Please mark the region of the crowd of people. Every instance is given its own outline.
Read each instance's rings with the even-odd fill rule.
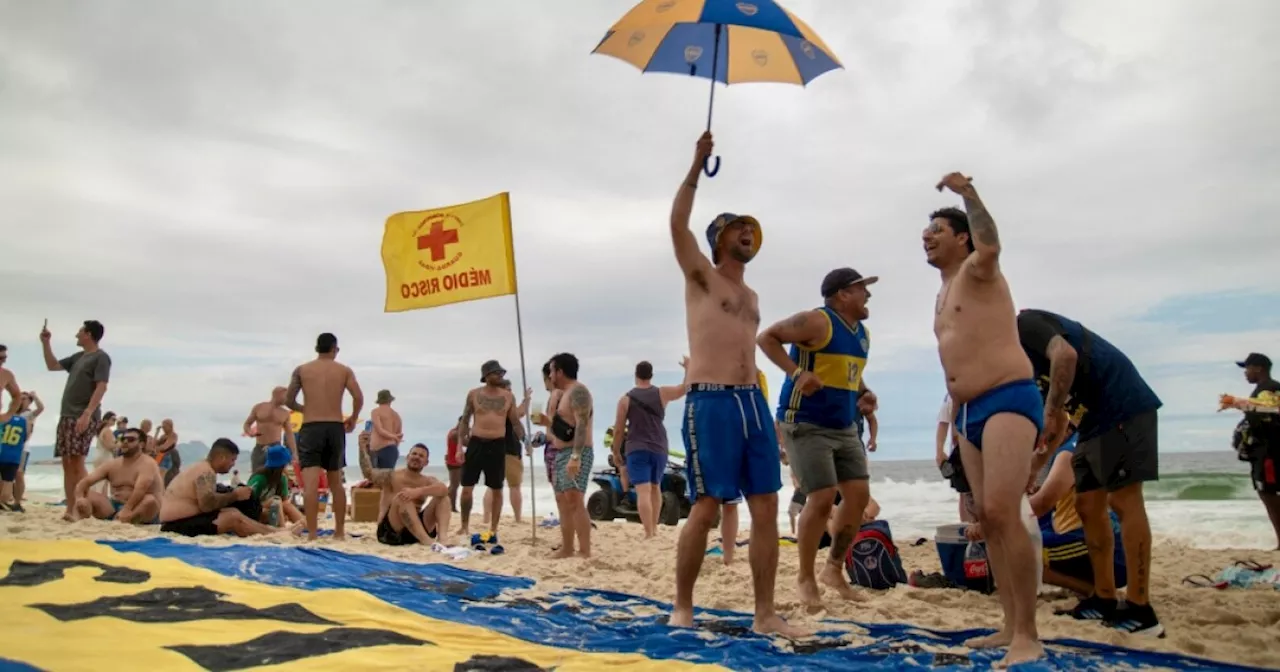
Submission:
[[[927,262],[941,273],[934,325],[948,396],[938,419],[937,467],[961,495],[959,513],[971,539],[984,541],[1005,617],[996,634],[970,639],[970,647],[1007,647],[1006,664],[1042,656],[1036,622],[1037,566],[1047,582],[1073,589],[1083,597],[1063,615],[1103,623],[1122,632],[1160,636],[1165,632],[1149,601],[1151,537],[1142,484],[1158,479],[1158,399],[1125,353],[1075,320],[1042,310],[1016,310],[999,262],[1003,250],[995,223],[968,176],[951,172],[936,185],[964,202],[932,213],[921,238]],[[689,355],[680,385],[655,386],[650,363],[636,365],[634,388],[619,399],[613,419],[613,457],[625,487],[634,484],[645,537],[655,535],[669,450],[664,423],[667,405],[684,397],[682,432],[692,507],[679,538],[671,626],[693,627],[695,587],[717,517],[745,502],[751,514],[749,556],[755,601],[754,630],[794,637],[807,634],[775,612],[781,463],[789,464],[796,488],[791,504],[799,556],[796,592],[806,605],[821,605],[825,589],[846,600],[861,599],[844,575],[844,560],[862,523],[876,516],[867,453],[875,449],[877,398],[864,377],[869,358],[868,304],[876,278],[845,267],[829,272],[818,288],[823,303],[761,329],[758,299],[744,275],[764,239],[759,222],[747,215],[721,213],[705,230],[710,255],[703,254],[689,224],[700,173],[714,142],[703,134],[673,202],[670,225],[675,256],[684,278]],[[295,368],[288,383],[249,411],[243,432],[254,439],[249,483],[226,488],[216,480],[235,466],[240,448],[226,437],[214,442],[206,459],[182,469],[173,425],[129,427],[126,419],[98,413],[110,379],[111,359],[99,346],[105,329],[87,320],[76,336],[79,352],[56,359],[47,327],[40,332],[47,368],[68,373],[59,414],[55,455],[62,461],[68,520],[85,517],[160,524],[160,530],[184,535],[273,533],[285,528],[317,538],[321,488],[330,483],[334,538],[344,538],[346,513],[346,436],[354,431],[365,400],[353,370],[339,362],[337,337],[325,332],[316,339],[316,358]],[[522,519],[523,457],[540,445],[559,511],[561,542],[552,552],[556,559],[591,555],[591,527],[584,500],[593,466],[594,401],[573,354],[559,352],[541,366],[549,398],[543,410],[530,413],[531,389],[518,402],[499,362],[486,361],[447,440],[448,483],[424,473],[430,451],[416,443],[398,467],[404,429],[389,390],[380,391],[357,452],[365,484],[381,490],[376,539],[384,545],[451,543],[451,516],[460,517],[456,535],[470,536],[475,488],[484,480],[482,530],[497,535],[507,487],[515,519]],[[1275,413],[1240,406],[1247,414],[1256,486],[1280,534],[1276,479]],[[13,509],[22,496],[8,437],[28,434],[44,406],[0,368],[14,403],[5,415],[2,506]],[[775,409],[770,407],[756,363],[756,348],[786,375]],[[1256,353],[1240,364],[1258,391],[1280,390],[1270,376],[1270,360]],[[1020,510],[1026,498],[1044,533],[1045,558],[1037,558]],[[289,467],[300,473],[303,509],[291,503]],[[101,451],[90,474],[83,465],[95,436]],[[723,540],[727,557],[736,538],[736,514]],[[295,439],[290,412],[303,414]]]

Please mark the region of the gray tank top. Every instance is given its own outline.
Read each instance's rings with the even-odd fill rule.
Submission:
[[[655,386],[647,388],[634,388],[628,392],[629,406],[627,418],[628,426],[625,443],[626,451],[643,450],[666,455],[668,451],[668,442],[667,431],[663,423],[665,411],[661,401],[660,389]]]

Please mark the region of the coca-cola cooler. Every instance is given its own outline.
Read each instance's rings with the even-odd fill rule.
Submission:
[[[982,550],[983,563],[969,562],[966,568],[966,549],[970,543],[964,534],[967,524],[958,523],[940,526],[936,529],[935,542],[944,576],[954,585],[989,594],[994,591],[994,585],[989,566],[985,561],[985,543],[980,541],[974,544]]]

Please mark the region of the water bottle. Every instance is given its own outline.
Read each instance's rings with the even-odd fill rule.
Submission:
[[[989,592],[990,576],[988,561],[984,546],[978,542],[970,541],[966,546],[963,564],[964,573],[966,585],[969,589],[984,592]]]
[[[1036,572],[1036,586],[1038,591],[1042,583],[1044,566],[1043,551],[1043,540],[1038,519],[1035,515],[1028,499],[1025,495],[1022,499],[1021,512],[1022,519],[1030,537],[1034,551]]]

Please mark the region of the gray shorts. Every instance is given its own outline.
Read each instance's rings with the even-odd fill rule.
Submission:
[[[807,495],[819,490],[833,487],[842,482],[870,479],[865,449],[855,426],[844,429],[832,429],[806,423],[780,423],[792,470],[799,482],[799,490]]]
[[[1081,493],[1105,489],[1109,493],[1135,483],[1157,481],[1159,477],[1158,456],[1158,430],[1157,413],[1153,410],[1138,415],[1112,427],[1100,435],[1078,444],[1072,457],[1077,492]]]

